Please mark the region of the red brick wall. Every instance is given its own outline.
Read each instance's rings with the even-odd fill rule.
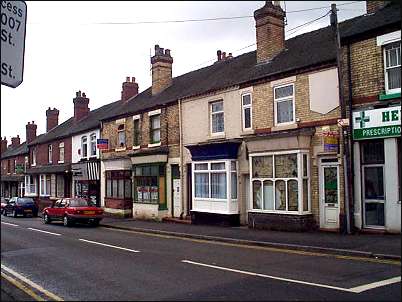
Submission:
[[[59,156],[59,144],[64,141],[64,163],[71,163],[72,155],[72,137],[62,139],[34,146],[29,148],[30,150],[30,163],[32,163],[32,157],[33,149],[36,148],[36,165],[48,165],[48,145],[52,143],[52,164],[58,164]]]
[[[105,206],[106,208],[121,209],[132,209],[133,205],[133,204],[132,200],[117,199],[109,198],[105,198]]]
[[[8,173],[7,169],[8,165],[8,161],[10,161],[10,173],[14,173],[14,160],[16,160],[16,164],[24,164],[25,162],[25,160],[24,155],[20,155],[18,156],[12,157],[5,159],[1,160],[1,175],[5,175]]]

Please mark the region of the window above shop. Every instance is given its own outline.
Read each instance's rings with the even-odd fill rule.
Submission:
[[[274,105],[275,125],[283,125],[290,124],[295,122],[295,108],[294,87],[294,83],[285,85],[274,87]]]
[[[384,46],[384,58],[385,86],[386,94],[391,94],[401,92],[401,42],[396,42],[390,43]]]
[[[225,129],[224,126],[224,113],[223,100],[222,100],[210,103],[210,116],[211,125],[210,127],[212,136],[213,135],[217,135],[224,134]]]
[[[242,95],[242,124],[243,130],[251,130],[252,128],[252,102],[251,93],[246,93]]]

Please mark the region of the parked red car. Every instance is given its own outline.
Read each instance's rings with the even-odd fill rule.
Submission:
[[[64,198],[56,201],[51,207],[47,207],[43,209],[43,220],[45,224],[51,223],[53,221],[58,220],[63,221],[64,226],[70,226],[77,222],[85,222],[91,224],[95,226],[99,224],[100,221],[103,217],[103,209],[99,208],[95,206],[91,202],[81,198]]]

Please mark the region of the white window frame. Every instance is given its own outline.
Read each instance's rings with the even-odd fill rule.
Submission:
[[[253,123],[252,122],[253,118],[252,120],[252,96],[251,92],[246,92],[241,95],[242,114],[242,127],[243,131],[251,130],[252,128]],[[245,109],[247,109],[250,108],[250,127],[245,128]],[[243,100],[244,97],[246,96],[249,95],[250,97],[250,104],[244,105]]]
[[[28,196],[32,196],[37,194],[37,178],[33,175],[25,175],[25,195]],[[33,181],[31,184],[31,177]]]
[[[208,103],[209,107],[210,119],[210,132],[211,136],[215,136],[224,135],[225,133],[225,123],[224,104],[224,100],[222,99],[214,101]],[[219,132],[213,132],[213,115],[217,115],[215,114],[223,114],[223,131]],[[222,111],[212,112],[212,110],[213,104],[217,104],[215,103],[222,103]]]
[[[60,142],[62,143],[59,143],[59,158],[58,163],[64,163],[65,150],[64,147],[64,142]],[[60,151],[63,150],[63,152]]]
[[[47,177],[52,177],[48,174],[40,174],[39,177],[39,196],[50,196],[51,192],[51,178],[50,181],[50,186],[48,189],[47,184]],[[44,193],[42,195],[42,186],[43,188]],[[44,180],[43,183],[42,185],[42,180]]]
[[[125,150],[126,150],[127,141],[126,130],[125,123],[121,123],[117,125],[117,144],[116,151]],[[119,136],[122,131],[124,134],[124,143],[122,147],[120,144],[120,138]],[[120,127],[123,126],[123,127],[124,128],[119,130],[119,126]]]
[[[85,135],[81,137],[81,158],[87,158],[88,156],[88,139],[86,135]],[[84,146],[85,145],[86,154],[84,157]],[[85,139],[85,143],[84,141]]]
[[[95,132],[94,132],[92,133],[91,133],[89,137],[90,139],[89,145],[90,147],[89,157],[96,157],[97,155],[97,150],[96,145],[97,137]],[[95,147],[95,154],[92,153],[93,147],[94,145]]]
[[[152,112],[148,113],[149,119],[149,136],[150,142],[148,145],[148,147],[152,147],[161,146],[161,118],[160,109]],[[157,115],[159,118],[159,128],[157,128],[153,129],[152,124],[152,119],[156,117]],[[159,131],[159,142],[152,142],[153,138],[152,137],[153,132],[157,130],[154,129],[158,129]]]
[[[48,163],[52,164],[50,163],[52,163],[53,149],[52,144],[49,144],[48,147]]]
[[[311,187],[310,158],[308,150],[299,150],[295,150],[278,152],[267,152],[255,154],[250,154],[249,166],[250,176],[250,184],[249,193],[250,195],[249,212],[271,213],[280,214],[302,215],[307,214],[311,214]],[[264,199],[264,194],[263,185],[264,181],[272,181],[273,187],[273,192],[274,206],[275,204],[275,182],[285,180],[286,210],[267,210],[263,209]],[[297,177],[285,178],[275,178],[275,161],[274,157],[280,155],[287,155],[289,154],[297,154]],[[262,156],[272,156],[272,178],[266,177],[263,178],[259,177],[253,177],[252,163],[254,157],[260,157]],[[288,211],[288,189],[287,182],[291,180],[296,180],[298,183],[298,211]],[[253,209],[253,202],[254,197],[253,193],[253,181],[261,181],[261,198],[262,204],[261,209]],[[308,191],[308,211],[303,211],[303,179],[307,179],[308,181],[307,187]],[[303,176],[303,154],[307,154],[307,177]]]
[[[391,89],[388,88],[388,74],[387,70],[390,69],[400,67],[401,69],[401,64],[387,68],[386,63],[387,52],[386,47],[391,44],[400,42],[399,43],[400,49],[401,47],[401,40],[397,41],[388,41],[388,42],[383,44],[382,47],[384,70],[385,89],[385,93],[388,94],[400,93],[401,91],[401,87],[397,88]],[[401,58],[399,58],[399,61],[401,61]]]
[[[274,107],[274,116],[275,126],[290,125],[296,123],[296,116],[295,97],[295,87],[294,83],[285,83],[287,84],[278,85],[273,87]],[[290,100],[288,99],[292,98],[293,117],[293,121],[287,122],[278,123],[277,108],[277,104],[280,102]],[[290,86],[291,84],[293,91],[293,96],[291,97],[289,96],[281,98],[276,98],[275,91],[277,89],[283,87]]]
[[[37,161],[36,154],[36,148],[33,148],[32,153],[32,165],[30,166],[36,166],[36,159]]]
[[[17,173],[16,164],[17,166],[17,161],[15,158],[13,163],[14,165],[14,169],[13,173],[16,174]]]
[[[29,158],[30,157],[26,156],[24,158],[24,171],[25,173],[28,166],[29,162]]]

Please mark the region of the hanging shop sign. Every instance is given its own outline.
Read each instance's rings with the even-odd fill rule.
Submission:
[[[392,137],[396,137],[401,135],[401,106],[390,107],[361,111],[353,112],[353,138],[356,140]]]

